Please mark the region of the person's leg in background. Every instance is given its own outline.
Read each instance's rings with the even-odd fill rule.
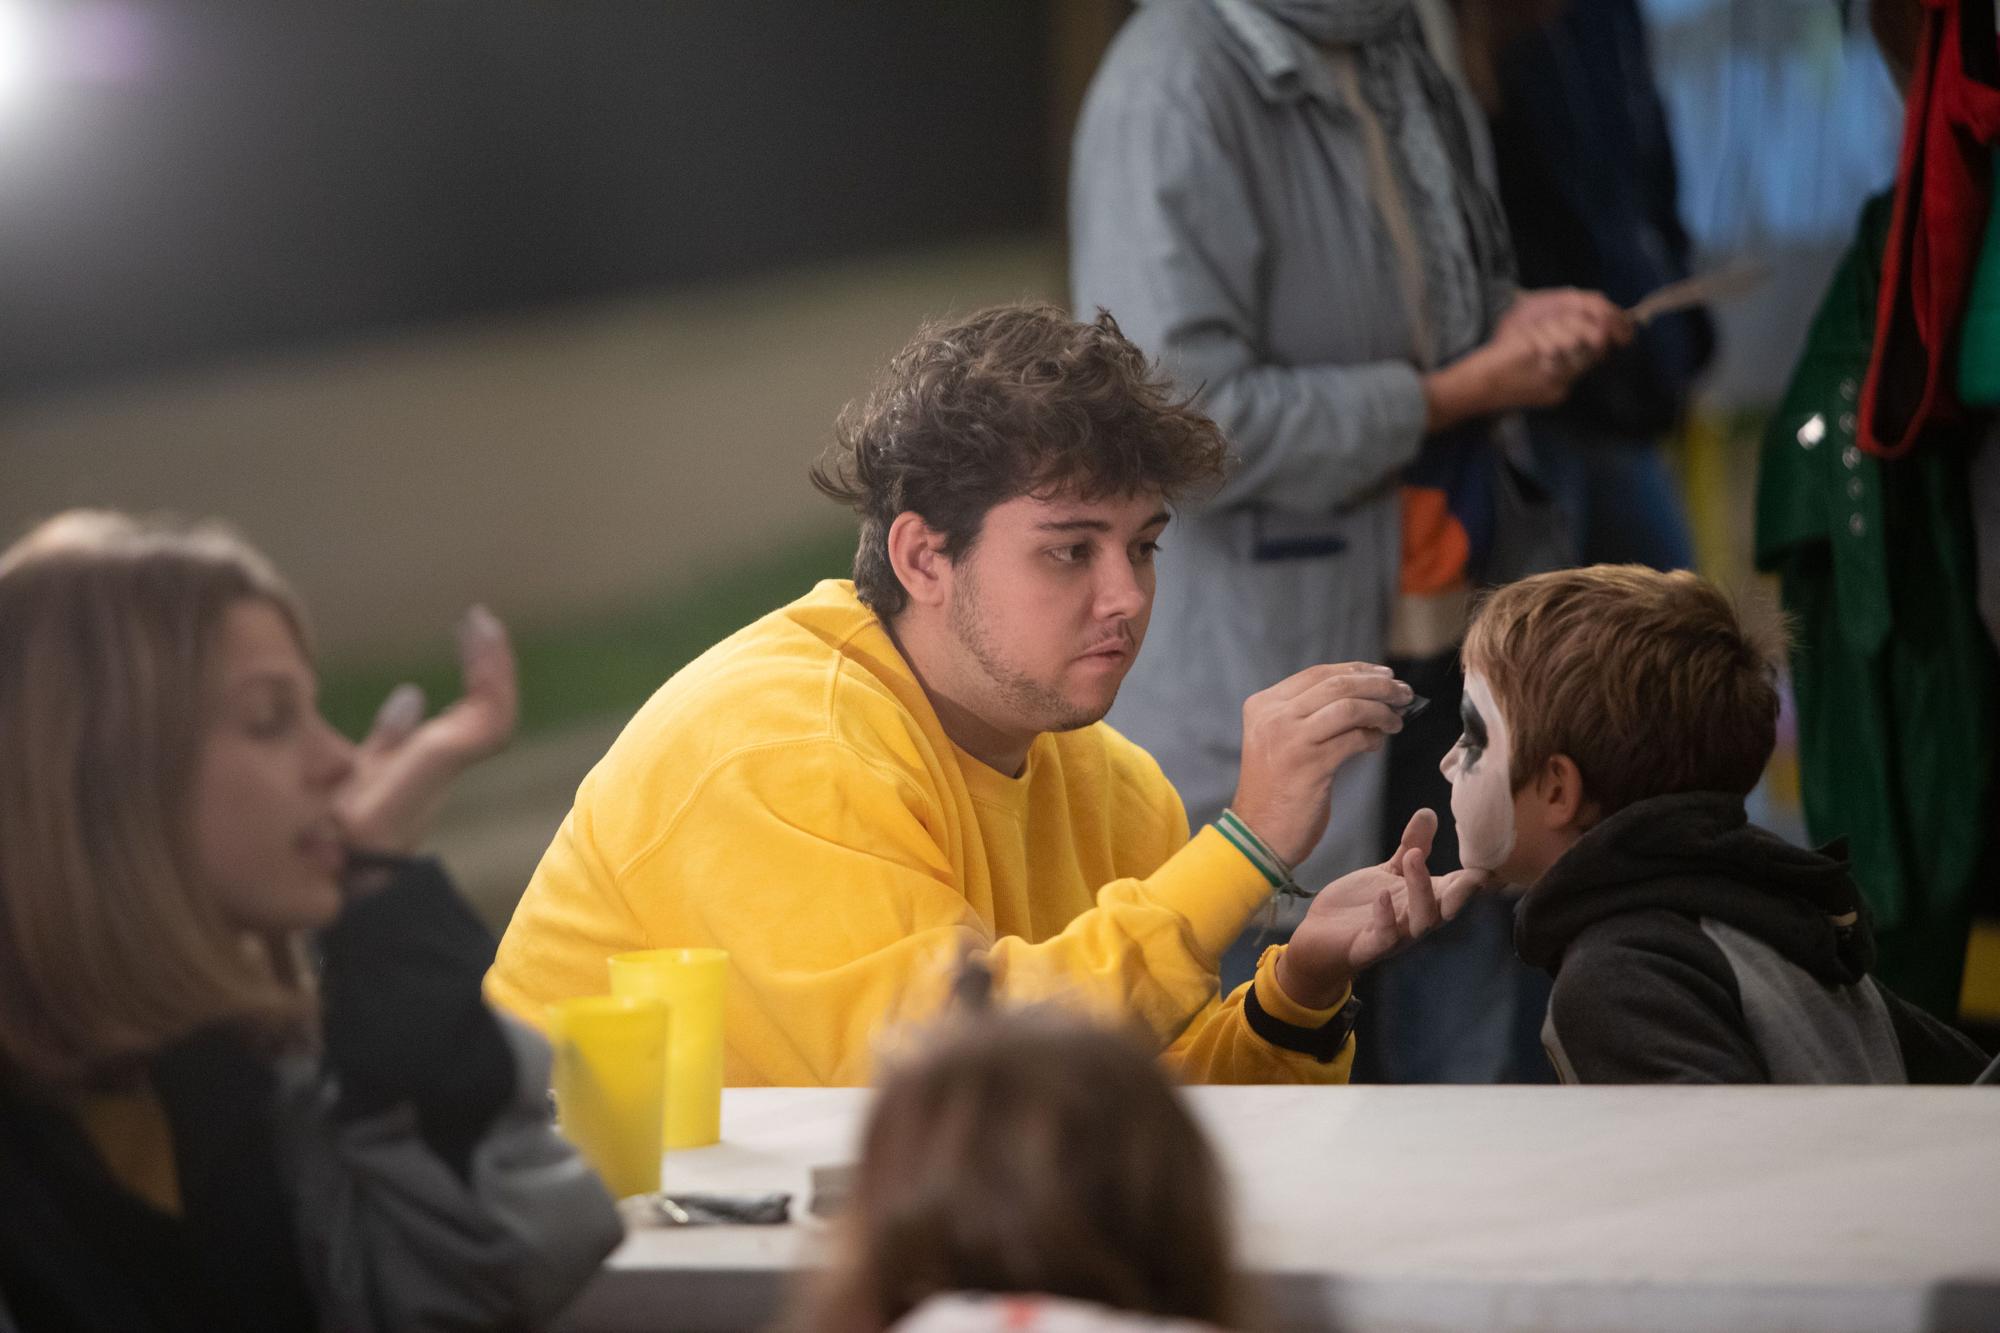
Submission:
[[[1518,961],[1512,947],[1513,897],[1484,892],[1468,903],[1459,916],[1407,951],[1374,966],[1356,984],[1362,1001],[1353,1078],[1355,1082],[1398,1083],[1552,1082],[1554,1075],[1540,1047],[1540,1031],[1550,979]],[[1451,789],[1438,765],[1460,734],[1459,708],[1463,682],[1456,653],[1389,665],[1431,704],[1389,742],[1383,829],[1384,857],[1393,851],[1412,812],[1425,806],[1438,812],[1439,829],[1430,864],[1438,874],[1458,867],[1458,847],[1450,806]]]
[[[1531,431],[1537,472],[1569,523],[1579,564],[1638,563],[1662,570],[1693,568],[1693,543],[1685,507],[1661,447],[1652,443],[1583,435],[1556,421],[1537,421]]]
[[[1575,444],[1585,481],[1586,508],[1578,547],[1583,563],[1638,563],[1664,571],[1692,568],[1695,559],[1686,511],[1662,450],[1653,443],[1603,439]]]

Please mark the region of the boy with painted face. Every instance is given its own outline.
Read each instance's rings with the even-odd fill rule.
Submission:
[[[1866,910],[1843,859],[1793,846],[1748,822],[1743,804],[1776,744],[1775,649],[1746,630],[1723,594],[1697,576],[1632,566],[1598,566],[1539,575],[1499,589],[1481,605],[1465,638],[1464,736],[1444,760],[1464,865],[1526,890],[1517,907],[1516,950],[1555,978],[1543,1042],[1564,1082],[1799,1083],[1970,1082],[1985,1062],[1977,1047],[1867,976],[1875,953]]]

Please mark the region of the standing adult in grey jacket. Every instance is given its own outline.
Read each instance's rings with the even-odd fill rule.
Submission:
[[[1478,115],[1433,57],[1411,0],[1153,0],[1119,34],[1092,83],[1077,133],[1070,190],[1073,301],[1083,312],[1105,307],[1225,428],[1241,462],[1220,491],[1181,517],[1162,552],[1149,655],[1129,675],[1110,720],[1157,757],[1196,820],[1213,817],[1229,799],[1238,765],[1241,698],[1313,663],[1432,656],[1455,643],[1465,591],[1428,606],[1430,626],[1398,613],[1403,528],[1400,475],[1439,433],[1521,407],[1551,403],[1623,332],[1623,317],[1594,293],[1515,293],[1505,230],[1482,173],[1487,152]],[[1378,859],[1385,769],[1380,755],[1349,763],[1333,785],[1330,831],[1295,878],[1316,887],[1343,867]],[[1417,628],[1392,645],[1391,624]]]

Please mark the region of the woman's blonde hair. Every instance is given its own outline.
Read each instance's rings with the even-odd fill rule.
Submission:
[[[311,998],[294,939],[247,940],[228,924],[197,882],[192,863],[193,798],[219,629],[230,606],[257,599],[281,611],[305,646],[305,623],[295,597],[265,558],[224,528],[74,510],[43,523],[0,556],[0,1068],[57,1087],[113,1082],[130,1075],[148,1055],[201,1027],[228,1022],[275,1044],[303,1039],[311,1032]]]
[[[1226,1193],[1214,1154],[1152,1054],[1123,1032],[1046,1007],[959,1015],[884,1079],[866,1129],[858,1175],[832,1263],[794,1314],[795,1325],[822,1333],[879,1333],[933,1295],[959,1291],[1055,1295],[1146,1314],[1241,1328],[1245,1311],[1233,1267]]]

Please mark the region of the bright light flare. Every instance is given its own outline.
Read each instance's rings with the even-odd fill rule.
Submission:
[[[41,16],[34,12],[25,0],[0,0],[0,124],[12,118],[32,101],[45,73],[46,41]]]

